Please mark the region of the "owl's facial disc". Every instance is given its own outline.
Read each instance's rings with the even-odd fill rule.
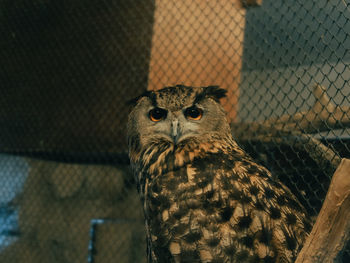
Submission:
[[[219,88],[214,86],[196,88],[179,85],[174,87],[168,87],[161,90],[147,92],[135,100],[136,104],[129,116],[128,125],[128,134],[129,138],[138,137],[140,147],[148,147],[150,143],[161,142],[167,141],[172,144],[177,145],[191,138],[195,138],[201,141],[208,139],[214,134],[219,134],[222,136],[230,136],[230,128],[225,116],[225,112],[219,103],[219,99],[225,96],[225,91]]]
[[[198,134],[198,123],[201,119],[203,115],[203,110],[197,107],[192,105],[184,110],[180,110],[172,111],[157,107],[151,109],[148,114],[149,116],[149,120],[153,123],[152,127],[153,133],[166,138],[173,142],[175,145],[185,138]]]

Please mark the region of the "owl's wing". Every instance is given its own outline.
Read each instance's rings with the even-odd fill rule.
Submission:
[[[153,253],[158,262],[259,262],[263,260],[267,262],[293,262],[304,240],[310,226],[303,208],[291,192],[279,182],[274,180],[266,169],[256,164],[249,159],[237,161],[224,154],[212,154],[206,158],[195,159],[192,163],[153,179],[149,187],[147,207]]]

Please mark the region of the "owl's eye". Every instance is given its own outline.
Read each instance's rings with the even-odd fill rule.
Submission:
[[[159,107],[155,108],[149,111],[149,116],[150,120],[154,121],[152,122],[157,122],[163,120],[167,117],[167,111],[165,109],[157,108]]]
[[[202,118],[203,114],[203,110],[195,106],[190,106],[192,107],[187,108],[184,113],[184,114],[187,119],[194,120],[200,120]]]

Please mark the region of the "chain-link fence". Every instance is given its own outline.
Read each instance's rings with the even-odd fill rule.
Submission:
[[[106,1],[0,0],[0,80],[1,84],[0,105],[0,262],[53,262],[145,262],[145,248],[142,210],[128,165],[125,128],[129,108],[126,102],[147,89],[155,89],[176,84],[195,85],[219,85],[228,90],[228,97],[223,103],[231,122],[234,137],[256,160],[266,166],[294,192],[313,217],[317,216],[327,191],[331,177],[341,157],[350,157],[350,32],[350,2],[346,0],[327,1],[264,0],[260,6],[254,1],[229,0],[211,1],[193,0],[132,0]],[[343,262],[350,262],[350,248],[343,254]]]

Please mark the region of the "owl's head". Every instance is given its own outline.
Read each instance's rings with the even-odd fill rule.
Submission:
[[[230,128],[225,116],[225,112],[219,102],[221,98],[225,97],[226,91],[216,86],[202,87],[195,88],[178,85],[173,87],[167,87],[157,91],[149,91],[138,97],[133,100],[134,106],[129,116],[128,123],[128,138],[137,136],[141,146],[146,146],[148,142],[160,139],[168,141],[175,145],[188,138],[195,137],[200,139],[206,136],[214,133],[218,134],[230,134]]]

